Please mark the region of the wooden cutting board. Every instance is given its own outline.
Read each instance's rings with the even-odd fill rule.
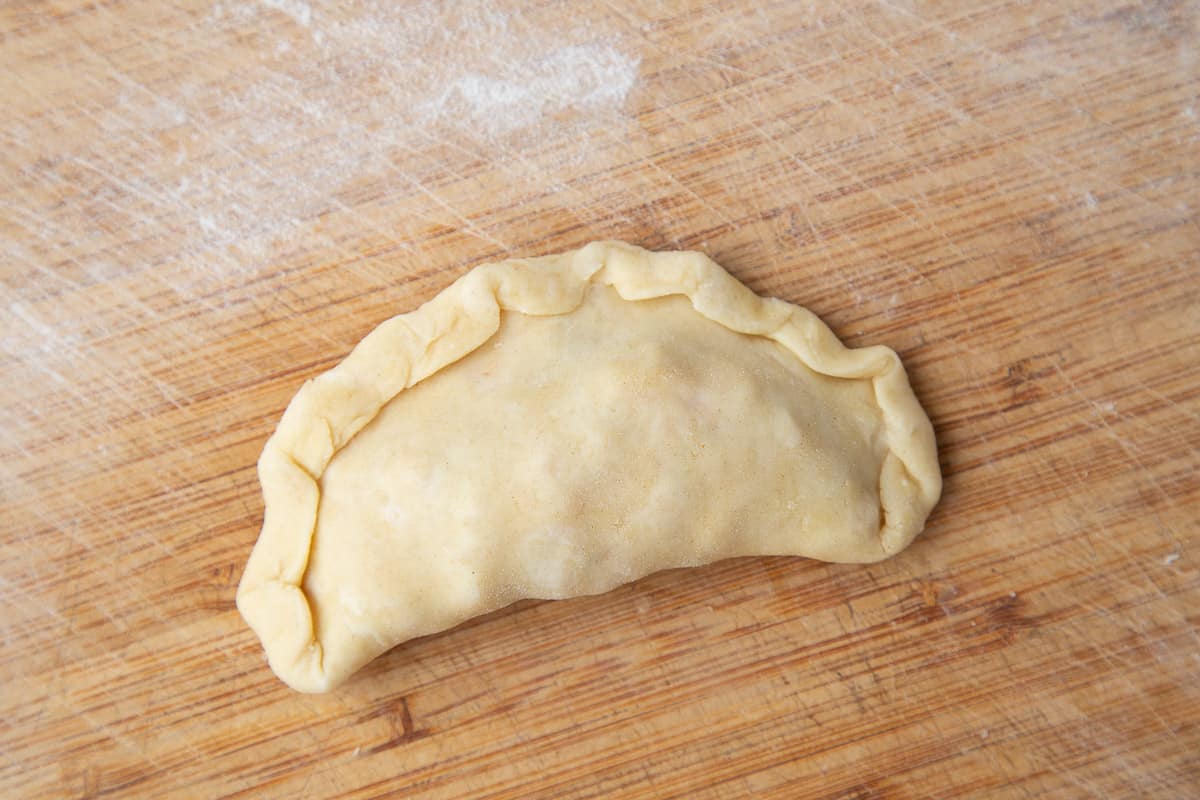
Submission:
[[[0,795],[8,797],[882,798],[933,797],[1179,797],[1200,795],[1200,255],[1200,7],[1191,2],[873,2],[449,4],[64,1],[7,3],[0,10],[0,321],[0,627]],[[446,633],[399,646],[332,695],[304,696],[278,682],[233,606],[234,589],[262,519],[254,461],[290,396],[385,318],[415,307],[479,261],[558,251],[603,238],[706,251],[756,290],[811,307],[852,345],[886,343],[901,352],[937,429],[947,489],[924,535],[901,557],[868,567],[760,557],[659,574],[600,597],[520,604]]]

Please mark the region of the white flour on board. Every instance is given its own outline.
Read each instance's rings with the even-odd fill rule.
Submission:
[[[285,13],[300,25],[307,27],[311,24],[312,16],[312,10],[309,4],[300,0],[259,0],[264,7]]]
[[[515,64],[495,75],[470,72],[456,79],[432,101],[420,107],[431,121],[460,120],[493,137],[508,134],[568,110],[595,111],[620,108],[636,79],[638,63],[614,48],[603,46],[570,46],[550,53],[546,56]]]
[[[183,81],[177,93],[178,107],[160,110],[172,124],[185,118],[195,149],[184,142],[171,156],[175,169],[164,191],[187,207],[197,246],[240,250],[239,262],[257,262],[275,249],[271,240],[288,236],[316,216],[346,207],[338,192],[366,180],[408,192],[419,179],[406,173],[406,155],[443,147],[447,133],[472,150],[462,155],[504,159],[510,154],[529,154],[621,116],[638,79],[639,59],[621,47],[620,37],[579,24],[565,29],[544,29],[538,21],[485,6],[395,5],[382,3],[326,9],[298,0],[214,4],[206,22],[215,37],[253,32],[265,37],[259,66],[220,84]],[[236,170],[206,168],[194,153],[214,147],[242,158]],[[449,216],[439,222],[457,226],[461,222]]]

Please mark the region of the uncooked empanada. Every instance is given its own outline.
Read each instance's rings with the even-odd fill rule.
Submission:
[[[919,533],[942,488],[933,433],[894,352],[882,346],[847,350],[815,315],[781,300],[760,298],[699,252],[656,253],[610,241],[560,255],[480,265],[417,310],[388,320],[367,336],[339,365],[302,386],[258,461],[266,508],[263,528],[238,589],[237,606],[264,644],[272,668],[288,685],[308,693],[329,690],[373,658],[404,640],[442,630],[521,598],[558,598],[602,592],[655,571],[743,555],[792,554],[839,562],[872,562],[900,551]]]

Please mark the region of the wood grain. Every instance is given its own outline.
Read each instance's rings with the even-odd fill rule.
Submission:
[[[0,627],[0,796],[649,798],[1180,797],[1200,794],[1200,513],[1200,49],[1196,2],[964,2],[503,4],[481,8],[290,2],[15,2],[0,7],[0,292]],[[275,679],[233,605],[233,591],[261,521],[254,460],[292,393],[387,316],[415,307],[475,262],[568,249],[601,237],[707,251],[755,290],[810,306],[851,344],[886,343],[900,351],[937,428],[947,486],[926,533],[900,558],[865,568],[789,559],[747,559],[656,575],[601,597],[519,605],[397,648],[331,696],[299,696]]]

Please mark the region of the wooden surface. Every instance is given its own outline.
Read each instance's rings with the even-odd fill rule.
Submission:
[[[1200,795],[1200,463],[1200,6],[1193,2],[863,2],[511,4],[467,11],[421,5],[20,1],[0,6],[0,356],[0,796],[595,798],[1183,797]],[[900,351],[937,428],[947,490],[924,535],[898,559],[864,568],[791,559],[749,559],[657,575],[598,598],[518,605],[448,633],[401,645],[331,696],[300,696],[275,679],[233,605],[234,589],[262,516],[253,462],[292,393],[387,316],[412,308],[480,260],[570,249],[599,237],[708,252],[756,290],[810,306],[852,344],[887,343]]]

